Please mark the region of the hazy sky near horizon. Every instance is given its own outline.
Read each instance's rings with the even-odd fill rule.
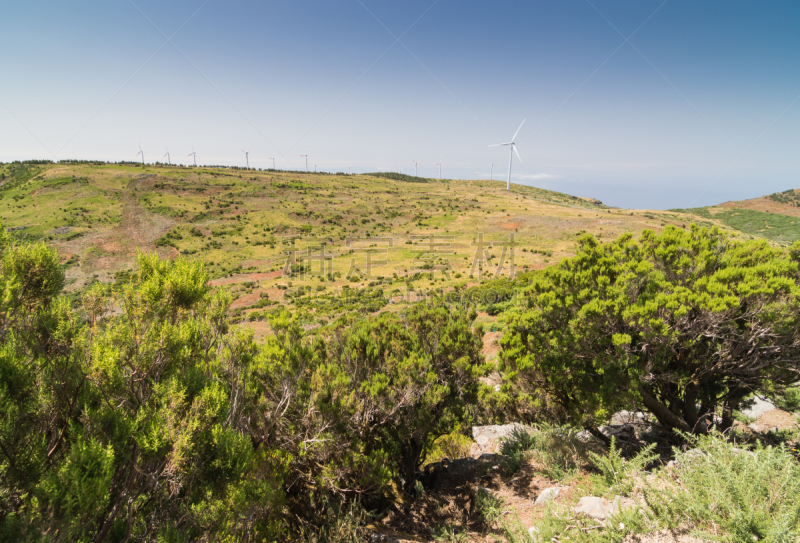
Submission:
[[[202,0],[129,0],[63,2],[32,0],[4,5],[0,19],[0,161],[36,158],[134,160],[141,144],[147,162],[162,160],[167,146],[174,160],[189,164],[193,145],[202,164],[244,165],[243,149],[250,149],[250,166],[286,169],[303,169],[302,153],[309,149],[309,163],[324,171],[413,171],[412,159],[419,160],[419,175],[436,177],[435,163],[443,159],[443,178],[488,178],[492,162],[495,179],[506,177],[508,149],[487,146],[508,140],[526,118],[516,142],[524,163],[514,157],[512,181],[600,199],[614,206],[663,209],[707,205],[800,187],[800,3],[795,1],[573,0],[498,3],[445,0],[390,2],[372,0],[275,2]]]

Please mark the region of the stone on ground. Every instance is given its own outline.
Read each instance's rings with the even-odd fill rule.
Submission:
[[[610,518],[616,514],[623,508],[630,508],[633,504],[628,500],[623,503],[620,497],[616,496],[613,502],[600,497],[584,497],[580,499],[577,506],[573,508],[575,514],[582,514],[588,517],[602,522]]]
[[[762,399],[757,396],[753,398],[754,402],[752,406],[746,409],[742,410],[742,414],[750,418],[758,418],[766,412],[776,409],[776,406],[771,402],[765,399]]]
[[[472,432],[475,443],[471,446],[470,455],[476,457],[486,453],[498,453],[500,448],[500,443],[501,439],[509,436],[513,430],[517,428],[528,431],[532,431],[532,429],[524,425],[517,423],[501,425],[476,426],[472,428]]]
[[[536,498],[534,503],[535,505],[542,504],[552,501],[559,495],[560,489],[556,487],[549,487],[541,492]]]

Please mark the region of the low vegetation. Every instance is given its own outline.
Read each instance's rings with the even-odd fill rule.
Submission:
[[[510,196],[488,182],[421,179],[395,174],[360,176],[160,167],[73,163],[0,166],[0,215],[15,222],[0,226],[0,540],[37,542],[366,541],[383,525],[410,527],[416,536],[439,541],[614,541],[662,530],[729,541],[796,541],[800,535],[798,432],[747,430],[741,411],[753,395],[770,398],[787,411],[800,409],[800,241],[784,248],[783,239],[714,227],[755,210],[698,211],[710,228],[688,223],[683,213],[635,213],[609,209],[598,202],[520,186]],[[417,227],[453,236],[452,268],[413,266]],[[471,427],[499,422],[523,423],[500,444],[500,456],[471,462]],[[563,494],[521,517],[515,503],[494,488],[517,488],[526,481],[563,489]],[[474,225],[484,223],[496,240],[518,233],[520,268],[509,278],[507,246],[484,247]],[[608,437],[612,413],[640,409],[648,419],[620,439]],[[602,498],[619,506],[600,523],[574,509],[582,497]],[[328,259],[290,261],[298,236],[311,236]],[[368,277],[350,266],[368,251],[386,267]],[[449,481],[450,503],[441,496],[442,481],[466,465],[471,479]],[[387,253],[379,243],[400,233],[404,238]],[[473,267],[467,247],[486,258]],[[351,237],[369,241],[364,247],[346,245]],[[427,291],[411,301],[406,293]]]

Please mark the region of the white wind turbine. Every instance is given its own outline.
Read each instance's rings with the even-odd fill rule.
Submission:
[[[514,152],[516,153],[521,163],[521,158],[516,148],[514,140],[516,137],[525,121],[524,119],[518,129],[512,138],[510,142],[490,145],[489,147],[500,146],[510,146],[510,153],[508,173],[507,184],[507,190],[510,190],[510,182],[511,166]]]
[[[137,156],[141,154],[142,159],[142,163],[144,166],[145,162],[144,159],[144,155],[143,150],[142,150],[140,145],[139,144],[139,149],[140,149],[138,153],[137,152]]]
[[[246,156],[246,158],[247,169],[249,169],[249,150],[251,149],[249,149],[246,151],[242,150],[243,154],[244,152]]]
[[[440,162],[439,162],[434,165],[438,165],[439,167],[438,179],[441,180],[441,175],[442,161],[443,163],[441,156],[440,158]]]
[[[412,158],[412,161],[415,165],[415,178],[417,175],[417,166],[419,162],[420,161],[414,160]]]
[[[305,158],[305,170],[307,173],[308,169],[308,154],[309,150],[307,148],[306,154],[302,154],[298,156],[303,157]]]
[[[171,165],[171,157],[169,152],[167,148],[165,147],[166,152],[164,156],[168,158],[168,165]]]
[[[186,156],[192,156],[194,160],[194,164],[195,168],[197,166],[196,161],[196,153],[194,149],[194,147],[192,147],[192,152]]]
[[[493,180],[493,163],[490,163],[490,180],[494,181]]]

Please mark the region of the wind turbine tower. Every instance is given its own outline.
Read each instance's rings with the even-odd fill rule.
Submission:
[[[137,152],[137,156],[141,154],[142,159],[142,163],[144,166],[145,162],[144,159],[144,155],[143,150],[142,150],[140,145],[139,144],[139,149],[140,149],[138,153]]]
[[[415,178],[417,175],[417,166],[419,161],[415,160],[412,160],[412,161],[415,165]]]
[[[490,180],[494,181],[493,180],[493,163],[490,163]]]
[[[440,162],[439,162],[434,165],[438,165],[439,167],[438,179],[441,180],[441,173],[442,163],[442,159],[440,156]]]
[[[168,158],[168,165],[171,165],[171,159],[170,154],[167,148],[165,147],[166,152],[164,156]]]
[[[242,150],[243,154],[244,152],[246,156],[246,158],[247,169],[249,170],[249,150],[251,149],[249,149],[246,151]]]
[[[521,128],[525,121],[523,120],[518,129],[512,138],[510,142],[490,145],[489,147],[500,146],[510,146],[510,153],[508,173],[507,182],[507,190],[510,190],[510,178],[512,161],[514,152],[516,153],[521,163],[521,158],[516,148],[514,141]]]
[[[298,156],[303,157],[305,158],[305,170],[307,173],[308,169],[308,151],[307,149],[306,154],[302,154]]]
[[[196,161],[196,153],[194,150],[194,148],[192,148],[192,153],[188,154],[187,157],[192,155],[194,163],[194,167],[196,167],[197,166]]]

